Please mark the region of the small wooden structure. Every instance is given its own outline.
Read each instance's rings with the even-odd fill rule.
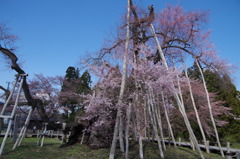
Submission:
[[[15,116],[16,108],[17,108],[20,95],[23,83],[24,77],[28,76],[26,75],[28,74],[18,74],[17,73],[15,82],[14,82],[12,90],[2,109],[0,114],[0,118],[10,119],[9,123],[8,124],[7,130],[3,139],[2,144],[1,142],[0,152],[0,156],[2,155],[4,147],[5,147],[6,141],[10,133],[11,127],[12,124]],[[21,132],[18,137],[15,144],[14,145],[13,149],[15,149],[18,144],[18,146],[20,145],[23,138],[25,134],[28,123],[29,122],[32,111],[32,109],[30,109],[28,116],[22,129]],[[19,85],[18,89],[17,94],[13,108],[10,115],[4,115],[4,114],[9,103],[13,95],[16,86],[19,81]]]

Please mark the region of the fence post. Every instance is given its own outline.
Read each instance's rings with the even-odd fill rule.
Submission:
[[[230,153],[230,142],[227,142],[227,153]]]
[[[206,148],[207,153],[210,153],[209,145],[210,147],[209,142],[209,140],[206,141],[207,145],[206,143],[207,147]]]
[[[179,146],[181,146],[181,138],[179,138]]]

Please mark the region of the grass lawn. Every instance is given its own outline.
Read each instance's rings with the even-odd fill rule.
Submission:
[[[57,139],[45,138],[44,146],[40,147],[36,146],[37,138],[27,138],[23,140],[22,145],[14,150],[12,150],[13,145],[10,138],[7,142],[1,158],[10,159],[108,159],[109,153],[109,149],[105,148],[96,150],[89,149],[86,145],[82,145],[78,144],[65,148],[59,149],[60,141]],[[164,153],[166,159],[198,159],[199,155],[195,152],[188,148],[175,148],[172,146],[167,146],[167,150]],[[159,159],[159,153],[157,144],[149,143],[144,143],[144,154],[146,159]],[[130,145],[129,159],[139,159],[138,150],[138,144],[133,141]],[[221,155],[213,154],[208,154],[204,153],[205,157],[209,159],[222,159]],[[123,159],[126,157],[121,152],[117,151],[115,159]],[[2,141],[1,137],[0,141]]]

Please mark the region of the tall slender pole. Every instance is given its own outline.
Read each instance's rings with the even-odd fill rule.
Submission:
[[[128,0],[128,4],[127,19],[127,27],[126,38],[124,54],[123,65],[123,69],[121,85],[119,97],[119,99],[118,103],[121,103],[122,101],[123,95],[124,93],[127,74],[127,56],[129,43],[130,35],[130,28],[129,24],[130,18],[130,0]],[[117,135],[119,130],[119,123],[120,125],[119,119],[121,114],[120,112],[120,108],[118,107],[117,111],[117,115],[115,125],[113,137],[111,148],[110,152],[109,159],[114,159],[115,152],[116,148]]]
[[[206,148],[206,152],[209,153],[210,153],[209,150],[207,143],[206,137],[204,132],[202,126],[198,111],[196,107],[195,101],[193,95],[192,89],[189,76],[188,75],[186,67],[184,65],[184,70],[188,85],[191,99],[192,103],[195,113],[197,120],[201,133],[204,143],[204,144]]]
[[[158,124],[160,131],[161,138],[163,146],[164,151],[166,151],[166,147],[164,138],[162,125],[161,112],[159,104],[159,99],[157,95],[157,104],[155,104],[156,115],[158,122]]]
[[[142,139],[143,139],[141,131],[140,122],[140,113],[138,105],[138,93],[137,93],[135,98],[134,105],[136,112],[135,110],[136,115],[136,119],[137,131],[138,136],[139,148],[139,155],[140,159],[143,159],[143,148]]]
[[[156,115],[155,117],[154,112],[155,112],[154,107],[151,99],[151,95],[149,91],[148,97],[149,103],[148,109],[149,109],[150,116],[152,116],[152,122],[154,133],[158,143],[159,153],[160,151],[160,157],[163,158],[164,158],[164,154],[163,153],[161,144],[160,139],[158,133],[157,126],[156,121],[157,123],[156,119]]]
[[[217,129],[214,118],[213,117],[212,108],[211,106],[209,94],[207,89],[206,82],[204,77],[203,72],[200,66],[200,64],[197,58],[195,61],[200,72],[202,79],[206,95],[208,106],[211,120],[213,125],[216,138],[218,145],[219,148],[221,153],[222,157],[224,157],[224,155],[221,145],[219,138]]]
[[[173,95],[176,101],[180,111],[184,119],[185,124],[188,130],[189,134],[191,137],[195,146],[201,157],[203,159],[205,158],[199,146],[198,142],[194,133],[192,129],[188,118],[185,111],[185,108],[177,93],[175,93],[177,92],[173,93]],[[161,48],[161,46],[158,39],[153,25],[151,23],[150,28],[150,29],[154,37],[158,50],[160,56],[164,65],[167,70],[169,69],[165,57]]]
[[[129,101],[129,105],[127,109],[127,112],[126,117],[127,115],[126,129],[125,136],[126,144],[125,159],[128,159],[129,145],[129,133],[130,119],[131,111],[132,107],[132,103],[130,102]]]

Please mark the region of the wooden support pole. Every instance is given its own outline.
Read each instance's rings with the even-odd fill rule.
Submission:
[[[209,94],[206,84],[205,78],[201,67],[200,66],[199,60],[197,59],[195,59],[195,63],[197,64],[198,69],[200,72],[202,78],[203,84],[205,90],[207,101],[208,106],[209,110],[210,117],[214,130],[215,135],[219,149],[220,149],[220,154],[221,152],[222,157],[224,157],[224,153],[222,149],[218,133],[215,121],[213,116],[211,103],[210,100]]]
[[[176,148],[176,143],[172,129],[172,128],[168,114],[168,111],[166,107],[166,104],[164,96],[163,91],[161,91],[162,101],[163,103],[164,111],[167,122],[168,127],[169,135],[171,135],[172,140],[175,148]]]
[[[38,146],[40,145],[41,135],[42,137],[41,133],[43,132],[40,132],[39,137],[37,142],[37,146]]]
[[[3,115],[10,100],[11,99],[15,89],[17,83],[19,78],[17,76],[16,79],[12,88],[12,90],[6,102],[5,102],[1,112],[0,115]]]
[[[230,153],[230,142],[227,142],[227,153]]]
[[[11,119],[8,124],[8,127],[3,140],[1,145],[0,152],[0,156],[1,156],[6,142],[7,138],[11,128],[12,123],[12,119]]]
[[[24,129],[24,127],[23,127],[20,132],[18,137],[13,147],[13,149],[15,149],[23,133]]]
[[[20,93],[22,88],[23,80],[24,79],[22,75],[21,78],[21,79],[17,94],[17,95],[13,109],[11,113],[11,118],[9,122],[8,127],[3,140],[0,148],[0,156],[1,156],[6,143],[6,141],[8,137],[11,127],[13,120],[13,118],[15,114],[16,108],[18,104],[19,96],[20,98]],[[16,80],[17,82],[18,80],[18,76]],[[3,113],[5,112],[3,111],[2,111]]]
[[[12,132],[12,128],[11,126],[10,131],[8,137],[10,137],[11,139],[12,135],[13,131]],[[9,119],[9,121],[10,121],[10,120]]]
[[[61,143],[65,143],[66,141],[66,134],[65,136],[64,131],[66,127],[66,123],[62,123],[62,139]]]
[[[181,138],[179,138],[179,146],[181,146]]]
[[[209,140],[205,141],[208,143],[206,145],[208,146],[206,148],[209,152],[210,153],[209,145],[210,147],[209,142]]]
[[[124,130],[126,130],[125,134],[126,148],[125,155],[125,159],[128,159],[129,145],[129,134],[130,120],[131,111],[132,107],[132,103],[130,102],[127,109],[126,119],[127,117],[126,121],[127,119],[126,124],[126,129]]]
[[[19,114],[15,114],[14,122],[13,129],[13,133],[12,142],[16,142],[16,141],[18,137],[18,131],[19,127],[20,115]]]
[[[54,131],[53,129],[51,132],[51,139],[53,137]]]
[[[13,147],[14,150],[16,147],[16,146],[20,146],[23,139],[25,135],[27,129],[28,123],[29,125],[30,118],[32,114],[33,110],[31,107],[28,113],[28,115],[24,124],[24,125],[21,130],[19,135]]]
[[[39,138],[40,130],[37,130],[37,138]]]
[[[158,134],[157,126],[156,121],[157,123],[156,118],[156,116],[152,114],[154,113],[152,112],[155,112],[152,101],[150,97],[150,93],[149,91],[148,97],[149,105],[148,107],[149,111],[151,117],[152,115],[152,119],[153,131],[158,143],[159,153],[160,151],[160,157],[163,158],[164,158],[164,153],[163,155],[162,147],[159,135]]]
[[[85,133],[86,132],[83,132],[80,144],[83,144]]]
[[[126,36],[125,47],[123,59],[123,71],[122,75],[121,86],[119,96],[118,103],[121,104],[124,93],[126,83],[127,71],[127,56],[129,43],[130,35],[130,24],[129,26],[130,18],[130,0],[128,0],[128,4],[127,23],[127,29]],[[116,150],[117,136],[119,128],[120,123],[120,119],[119,119],[121,114],[120,113],[120,109],[118,106],[117,113],[116,122],[115,124],[113,136],[112,142],[110,150],[109,159],[114,159],[115,152]]]
[[[44,141],[47,129],[47,127],[48,123],[44,123],[44,130],[42,136],[43,134],[41,142],[41,148],[43,145]]]
[[[190,124],[190,122],[186,114],[185,107],[180,100],[179,96],[176,92],[174,93],[173,94],[173,95],[175,99],[177,102],[177,104],[179,108],[180,112],[182,115],[186,126],[195,146],[200,155],[202,159],[205,159],[204,155],[203,155],[198,143],[198,142],[192,128]],[[154,37],[158,50],[159,54],[166,69],[169,70],[168,65],[165,58],[162,50],[161,47],[160,43],[156,34],[154,26],[151,23],[150,28],[150,29]]]
[[[166,147],[164,138],[163,133],[162,122],[160,108],[158,99],[160,98],[157,96],[157,104],[155,100],[154,99],[155,104],[155,108],[156,112],[155,111],[156,114],[158,126],[159,126],[160,134],[161,139],[164,151],[166,151]],[[152,91],[152,96],[154,96],[153,93]]]
[[[191,138],[190,136],[190,143],[193,150],[194,151],[195,151],[195,147]]]
[[[20,146],[24,137],[26,137],[26,135],[27,127],[24,127],[23,130],[23,132],[17,145],[18,146]]]

